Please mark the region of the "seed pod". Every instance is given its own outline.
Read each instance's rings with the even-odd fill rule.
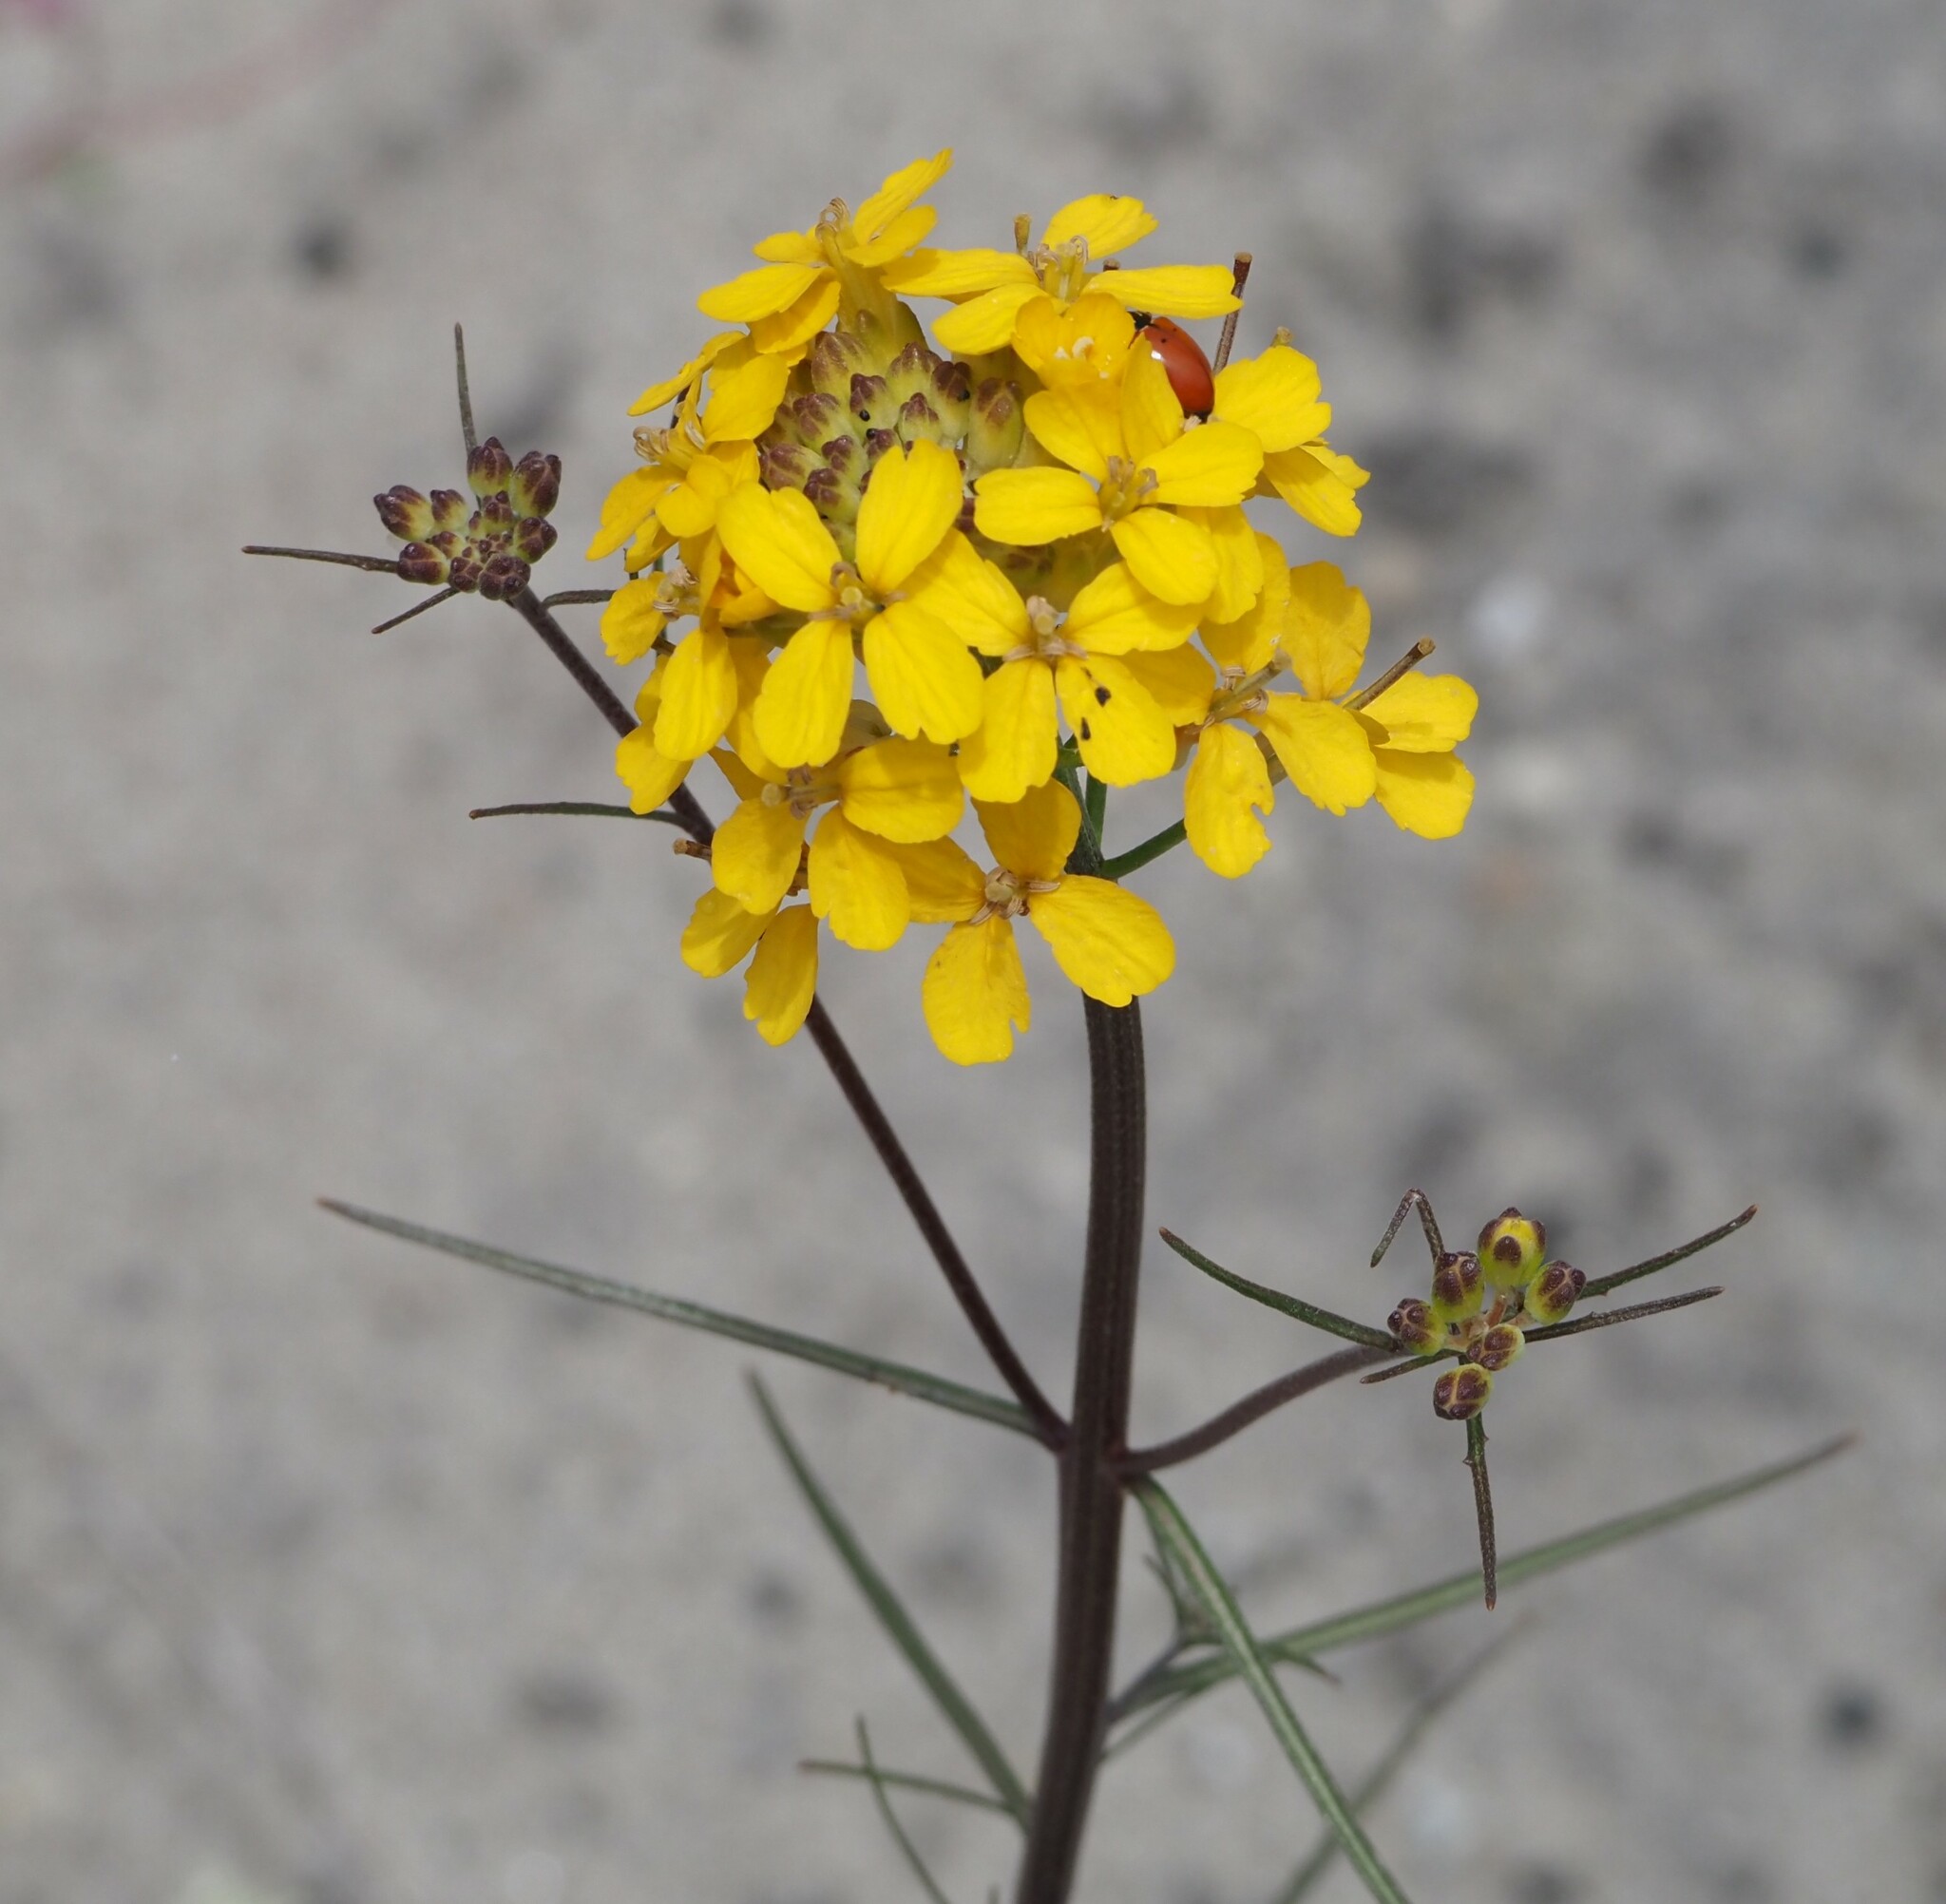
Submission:
[[[1440,1256],[1433,1275],[1431,1309],[1441,1323],[1450,1323],[1463,1321],[1479,1312],[1483,1297],[1484,1282],[1480,1262],[1472,1252],[1446,1252]]]
[[[1524,1216],[1517,1208],[1510,1207],[1480,1230],[1477,1250],[1487,1279],[1496,1288],[1511,1288],[1530,1282],[1545,1258],[1546,1233],[1543,1224]]]
[[[1493,1376],[1485,1367],[1467,1361],[1442,1374],[1436,1382],[1434,1392],[1434,1410],[1441,1419],[1467,1421],[1481,1412],[1493,1393]]]
[[[1406,1298],[1400,1303],[1388,1319],[1388,1329],[1402,1349],[1422,1356],[1434,1353],[1445,1345],[1446,1331],[1435,1317],[1429,1304],[1419,1298]]]
[[[1474,1360],[1490,1373],[1497,1373],[1517,1359],[1525,1348],[1525,1337],[1517,1323],[1504,1322],[1487,1329],[1473,1351]]]
[[[1523,1300],[1524,1312],[1535,1321],[1545,1324],[1560,1322],[1570,1314],[1586,1283],[1584,1273],[1560,1260],[1545,1266],[1528,1285]]]

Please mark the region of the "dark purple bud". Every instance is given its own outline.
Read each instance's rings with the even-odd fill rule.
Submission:
[[[1475,1363],[1462,1363],[1439,1377],[1434,1388],[1434,1410],[1441,1419],[1466,1421],[1479,1415],[1490,1399],[1493,1389],[1493,1377],[1488,1370]]]
[[[414,542],[407,544],[400,552],[396,564],[398,574],[406,581],[431,585],[448,581],[449,563],[445,554],[424,543]]]
[[[797,443],[769,443],[759,449],[760,481],[770,489],[803,488],[813,465],[810,451]]]
[[[798,397],[786,406],[792,425],[803,445],[815,448],[845,425],[848,415],[845,406],[834,393],[813,392]]]
[[[447,577],[448,584],[458,592],[474,592],[479,586],[486,562],[469,543],[452,558]]]
[[[399,485],[372,500],[386,531],[404,542],[410,542],[433,532],[434,525],[431,506],[425,496],[410,486]]]
[[[898,445],[899,440],[896,431],[889,428],[874,428],[867,430],[865,437],[865,447],[868,465],[873,464],[887,449]]]
[[[850,474],[860,463],[863,450],[858,440],[849,436],[838,436],[821,445],[819,451],[830,469],[841,478]]]
[[[505,491],[513,475],[513,461],[497,437],[491,437],[472,449],[467,458],[467,481],[475,495],[482,498]]]
[[[435,488],[429,498],[434,523],[439,530],[457,530],[464,527],[471,512],[471,505],[468,498],[460,491]]]
[[[559,533],[551,523],[538,516],[521,518],[514,527],[510,543],[514,552],[528,564],[537,563],[555,543]]]
[[[881,426],[887,422],[895,408],[884,376],[856,374],[850,380],[849,406],[853,416],[868,424],[877,421]]]
[[[1524,1350],[1525,1339],[1521,1329],[1514,1323],[1501,1323],[1487,1329],[1473,1351],[1474,1360],[1491,1373],[1497,1373],[1517,1359]]]
[[[849,398],[853,377],[870,371],[873,361],[862,339],[852,333],[841,331],[822,333],[815,338],[807,360],[810,378],[814,390],[839,398]]]
[[[520,594],[528,585],[529,570],[527,563],[512,554],[502,553],[494,556],[486,563],[479,580],[478,590],[483,599],[497,601],[506,600]]]
[[[559,500],[562,466],[559,456],[531,450],[523,457],[514,471],[508,493],[517,512],[525,516],[546,517]]]
[[[916,392],[900,407],[897,419],[897,428],[909,440],[912,435],[932,436],[939,430],[940,415],[925,394]]]
[[[1432,1308],[1441,1321],[1449,1323],[1466,1320],[1479,1312],[1482,1303],[1484,1284],[1480,1263],[1473,1252],[1448,1252],[1440,1257],[1435,1266],[1432,1287]]]
[[[1431,1354],[1445,1345],[1446,1331],[1434,1316],[1429,1304],[1421,1299],[1407,1298],[1400,1303],[1388,1320],[1388,1328],[1402,1348],[1418,1355]]]
[[[1528,1316],[1544,1324],[1557,1323],[1568,1317],[1586,1284],[1585,1274],[1565,1262],[1555,1261],[1545,1266],[1528,1285],[1523,1298],[1523,1307]]]

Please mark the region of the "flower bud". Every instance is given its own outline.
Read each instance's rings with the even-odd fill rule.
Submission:
[[[827,524],[854,523],[858,512],[860,498],[858,486],[845,481],[837,470],[828,465],[811,469],[805,481],[802,491]]]
[[[907,444],[921,437],[937,441],[941,433],[940,416],[925,394],[916,391],[901,405],[897,413],[897,429]]]
[[[957,440],[964,436],[970,417],[971,402],[971,380],[965,365],[956,362],[940,362],[934,370],[929,398],[940,416],[943,434],[945,439]]]
[[[1457,1421],[1468,1421],[1480,1413],[1492,1396],[1493,1377],[1487,1369],[1476,1363],[1464,1362],[1442,1374],[1436,1382],[1434,1392],[1434,1410],[1440,1418]]]
[[[884,376],[860,374],[852,376],[849,396],[849,407],[853,417],[861,423],[887,427],[897,409]]]
[[[845,405],[836,394],[826,392],[808,392],[786,401],[778,414],[778,421],[790,428],[806,447],[818,451],[832,437],[842,431],[849,433],[851,422]]]
[[[441,584],[448,580],[449,565],[448,555],[427,543],[413,541],[401,550],[396,562],[397,572],[403,580],[429,585]]]
[[[537,563],[554,544],[559,533],[551,523],[539,516],[529,515],[520,519],[514,526],[511,537],[512,550],[527,564]]]
[[[508,494],[516,513],[523,516],[544,518],[549,515],[559,498],[562,467],[560,456],[528,451],[515,467]]]
[[[887,368],[885,374],[886,383],[895,400],[902,405],[915,394],[930,394],[936,371],[942,367],[942,360],[923,343],[912,343],[901,350]]]
[[[818,333],[813,342],[806,363],[812,390],[819,394],[843,401],[849,400],[854,376],[871,373],[877,367],[863,339],[852,332],[838,331]]]
[[[1585,1274],[1564,1262],[1556,1261],[1546,1265],[1528,1285],[1523,1300],[1524,1310],[1534,1321],[1546,1324],[1561,1322],[1570,1314],[1586,1283]]]
[[[1518,1209],[1511,1206],[1480,1230],[1477,1250],[1486,1278],[1496,1288],[1511,1288],[1530,1282],[1545,1258],[1546,1233],[1543,1224],[1524,1216]]]
[[[1448,1252],[1440,1255],[1433,1275],[1431,1309],[1440,1322],[1448,1323],[1463,1321],[1479,1312],[1483,1297],[1484,1281],[1479,1257],[1470,1252]]]
[[[373,505],[387,532],[402,541],[412,542],[435,532],[436,526],[430,503],[424,495],[407,486],[400,485],[373,498]]]
[[[1472,1351],[1473,1360],[1490,1373],[1497,1373],[1519,1357],[1525,1347],[1525,1338],[1517,1323],[1502,1322],[1487,1329]]]
[[[528,563],[512,553],[502,551],[489,557],[482,568],[477,584],[478,592],[485,600],[496,601],[506,600],[519,595],[528,584],[530,572]]]
[[[1401,1302],[1388,1319],[1387,1327],[1400,1347],[1410,1353],[1422,1356],[1434,1353],[1445,1345],[1446,1331],[1434,1316],[1430,1305],[1419,1298],[1407,1298]]]
[[[506,492],[512,478],[514,467],[511,458],[497,437],[491,437],[478,445],[467,455],[467,481],[475,496],[484,499]]]
[[[1024,418],[1020,389],[1014,382],[988,377],[973,395],[964,446],[970,479],[996,468],[1011,466],[1021,449],[1024,433]]]
[[[764,442],[759,448],[760,480],[765,487],[771,489],[802,488],[810,473],[816,466],[811,451],[796,442]]]

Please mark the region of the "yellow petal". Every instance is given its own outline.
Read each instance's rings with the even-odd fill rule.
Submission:
[[[1150,695],[1174,726],[1190,726],[1208,716],[1216,681],[1209,661],[1195,647],[1187,644],[1160,652],[1132,652],[1120,658],[1124,667]]]
[[[886,719],[896,733],[947,744],[970,734],[980,723],[982,704],[982,675],[978,662],[947,627],[910,600],[894,603],[867,624],[862,642],[864,663],[873,695]]]
[[[1163,508],[1140,508],[1110,525],[1115,544],[1139,583],[1165,601],[1198,605],[1207,600],[1216,581],[1217,564],[1213,544],[1207,531]]]
[[[1000,805],[1020,800],[1027,790],[1047,781],[1057,766],[1059,739],[1053,672],[1038,657],[1021,657],[1003,664],[983,683],[983,713],[979,728],[960,744],[957,769],[965,788],[978,800]]]
[[[1381,806],[1402,828],[1428,839],[1449,838],[1461,830],[1472,802],[1475,781],[1469,770],[1452,753],[1416,753],[1397,752],[1387,748],[1376,751],[1377,794]]]
[[[1307,697],[1315,700],[1337,699],[1350,691],[1362,667],[1370,631],[1369,606],[1361,592],[1347,583],[1342,572],[1330,562],[1313,562],[1288,571],[1289,591],[1280,643]]]
[[[691,388],[719,353],[729,346],[741,340],[743,333],[735,329],[718,333],[707,341],[695,357],[690,360],[672,377],[645,389],[629,409],[628,415],[639,415],[660,407]]]
[[[1032,268],[1018,253],[977,248],[959,250],[925,250],[887,266],[882,274],[883,283],[903,295],[925,295],[955,299],[970,297],[1003,285],[1021,284],[1032,291],[1040,288]]]
[[[1385,730],[1385,749],[1421,753],[1447,752],[1467,737],[1478,705],[1477,692],[1460,677],[1449,676],[1425,676],[1414,672],[1403,676],[1362,710]]]
[[[1092,999],[1118,1007],[1155,989],[1172,975],[1175,959],[1173,940],[1159,914],[1146,901],[1107,880],[1069,875],[1054,892],[1032,895],[1027,915],[1047,941],[1063,973]]]
[[[958,824],[963,809],[963,792],[951,754],[942,746],[893,736],[862,749],[842,761],[837,773],[844,814],[852,824],[885,839],[904,843],[928,842],[944,837]]]
[[[1052,542],[1097,527],[1102,520],[1097,492],[1083,475],[1070,469],[1040,467],[992,471],[976,482],[975,525],[982,534],[998,543],[1025,545]]]
[[[1105,272],[1089,279],[1088,289],[1109,295],[1130,309],[1191,318],[1215,316],[1242,307],[1231,289],[1233,272],[1226,266],[1175,266]]]
[[[773,915],[751,912],[730,895],[713,888],[701,894],[680,940],[680,954],[686,966],[708,980],[723,976],[745,957],[769,926]]]
[[[963,356],[978,355],[1003,349],[1011,338],[1017,314],[1029,300],[1045,295],[1029,269],[1026,281],[1010,280],[995,285],[938,318],[932,326],[935,341],[944,350]]]
[[[716,628],[699,627],[678,643],[662,673],[662,693],[654,729],[658,751],[672,757],[696,759],[721,740],[737,707],[737,681],[727,638]]]
[[[660,465],[649,465],[629,472],[612,486],[602,505],[600,528],[587,548],[587,560],[601,560],[622,546],[652,515],[665,493],[677,479],[676,473]]]
[[[1328,412],[1320,413],[1318,371],[1312,361],[1288,346],[1273,346],[1254,358],[1234,360],[1216,375],[1214,414],[1223,421],[1244,427],[1258,437],[1266,453],[1288,449],[1307,441],[1328,425]]]
[[[667,623],[660,576],[652,575],[628,581],[612,595],[601,614],[600,627],[605,652],[618,665],[628,665],[648,653]]]
[[[1274,539],[1259,531],[1254,533],[1262,573],[1262,586],[1250,609],[1232,621],[1206,616],[1199,629],[1205,645],[1219,665],[1250,674],[1268,665],[1283,630],[1290,593],[1289,576],[1279,545]]]
[[[1215,509],[1182,509],[1184,519],[1198,524],[1210,532],[1217,560],[1217,581],[1204,613],[1207,619],[1226,624],[1234,623],[1249,612],[1262,594],[1266,563],[1259,539],[1242,506]],[[1282,573],[1281,550],[1271,556],[1271,563]]]
[[[711,862],[715,886],[754,912],[768,913],[783,903],[798,874],[807,822],[788,802],[759,797],[743,800],[717,829],[712,844]]]
[[[788,1041],[801,1027],[814,999],[817,975],[817,923],[809,905],[795,905],[778,912],[766,931],[747,972],[744,1013],[766,1041],[774,1046]]]
[[[1173,770],[1176,754],[1174,727],[1126,666],[1109,656],[1092,656],[1084,660],[1063,656],[1056,664],[1056,680],[1061,706],[1091,776],[1119,788],[1160,777]]]
[[[1154,230],[1157,222],[1139,200],[1125,196],[1097,194],[1074,200],[1052,215],[1040,241],[1050,249],[1077,237],[1086,239],[1090,259],[1099,260],[1135,242]]]
[[[1091,400],[1078,392],[1062,390],[1042,390],[1028,397],[1022,409],[1026,426],[1041,447],[1058,460],[1101,483],[1108,475],[1108,457],[1122,454],[1122,428],[1116,414],[1106,400]]]
[[[781,768],[824,764],[837,752],[850,707],[854,669],[850,631],[843,623],[826,619],[810,621],[793,634],[766,675],[753,710],[754,735],[765,754]]]
[[[1029,996],[1010,920],[997,915],[976,925],[955,924],[929,960],[921,989],[925,1015],[937,1047],[948,1059],[963,1065],[1000,1061],[1011,1056],[1014,1029],[1025,1033],[1032,1021]]]
[[[1189,843],[1207,866],[1223,877],[1235,878],[1247,874],[1269,847],[1270,841],[1255,811],[1270,812],[1274,805],[1274,792],[1267,763],[1253,737],[1224,721],[1202,732],[1185,777],[1184,809]]]
[[[806,613],[829,607],[835,599],[830,573],[841,558],[836,544],[810,501],[799,490],[768,490],[754,483],[733,491],[718,507],[717,532],[734,562],[776,602]]]
[[[835,937],[857,950],[887,950],[901,939],[911,915],[905,878],[899,864],[871,834],[852,826],[842,811],[831,811],[822,817],[810,848],[808,891],[813,914],[829,922]]]
[[[1261,448],[1251,432],[1231,424],[1213,421],[1188,431],[1141,461],[1158,479],[1149,500],[1157,504],[1217,507],[1238,504],[1252,491],[1264,461]]]
[[[698,311],[722,322],[747,324],[787,309],[809,289],[825,267],[808,263],[764,264],[705,293],[697,301]]]
[[[631,809],[638,813],[648,813],[659,808],[683,779],[692,762],[661,754],[655,747],[651,731],[639,726],[619,741],[615,756],[616,772],[629,789]]]
[[[1135,327],[1131,314],[1112,298],[1091,293],[1063,307],[1051,297],[1029,301],[1018,314],[1013,343],[1020,359],[1047,386],[1084,390],[1097,384],[1117,385],[1134,342]]]
[[[868,239],[846,244],[842,248],[847,258],[861,269],[871,269],[887,263],[919,246],[933,228],[937,216],[933,208],[914,206],[900,213],[887,223],[882,233]]]
[[[1134,352],[1125,371],[1120,399],[1120,421],[1129,457],[1139,465],[1154,468],[1159,452],[1184,435],[1185,413],[1163,364],[1151,349]],[[1157,492],[1156,501],[1202,501],[1200,497],[1163,497]]]
[[[882,842],[882,849],[897,863],[906,878],[912,921],[925,924],[968,921],[984,904],[985,874],[961,847],[947,838],[915,845]]]
[[[906,598],[945,624],[958,639],[986,655],[1001,656],[1023,642],[1030,628],[1024,602],[1014,585],[995,563],[980,555],[965,536],[950,531],[936,553],[910,579]]]
[[[744,361],[733,364],[721,360],[711,373],[711,393],[701,416],[701,428],[707,443],[754,439],[771,426],[790,375],[791,366],[783,357],[752,352]]]
[[[811,287],[780,312],[753,321],[750,327],[750,341],[757,352],[781,357],[788,364],[794,364],[802,355],[811,338],[823,330],[836,311],[841,300],[841,288],[835,274],[823,273]]]
[[[958,516],[963,500],[963,480],[956,454],[933,442],[922,440],[906,447],[887,448],[873,466],[857,519],[857,566],[866,582],[882,595],[899,588],[919,565],[935,552]]]
[[[918,201],[950,168],[954,156],[951,148],[943,148],[930,157],[916,160],[887,177],[879,188],[859,205],[850,222],[853,232],[868,239],[883,231],[897,217]]]
[[[1314,702],[1290,695],[1271,695],[1265,710],[1249,717],[1267,736],[1291,783],[1322,809],[1340,814],[1369,800],[1376,787],[1370,741],[1353,714],[1328,702]]]
[[[778,263],[817,264],[823,261],[821,243],[813,232],[791,230],[771,235],[752,247],[753,255],[765,262]]]
[[[1196,626],[1196,606],[1164,601],[1141,586],[1124,562],[1112,563],[1076,595],[1062,627],[1063,636],[1094,654],[1123,655],[1135,650],[1162,650],[1179,646]]]
[[[1078,804],[1061,782],[1051,779],[1043,785],[1031,790],[1017,802],[1002,804],[975,803],[979,820],[998,866],[1019,878],[1033,880],[1060,879],[1079,833],[1081,819]]]
[[[694,459],[683,482],[664,498],[658,512],[665,527],[673,534],[685,540],[705,534],[714,526],[722,502],[733,489],[757,480],[758,466],[754,446],[745,443],[725,446]]]
[[[1348,537],[1359,528],[1363,516],[1354,495],[1367,476],[1352,460],[1316,447],[1298,447],[1266,456],[1263,476],[1278,496],[1302,517],[1327,534]]]
[[[732,641],[732,657],[737,678],[738,694],[737,707],[725,735],[744,771],[763,780],[782,780],[785,771],[772,761],[755,737],[754,722],[754,706],[768,674],[771,659],[762,641],[747,638]],[[739,797],[749,797],[752,788],[739,788]]]
[[[652,517],[640,529],[624,552],[624,561],[628,573],[632,576],[639,574],[659,559],[673,543],[674,540],[656,517]]]

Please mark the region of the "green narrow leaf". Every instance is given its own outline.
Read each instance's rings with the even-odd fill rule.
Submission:
[[[937,1798],[1010,1817],[1006,1803],[987,1793],[922,1775],[870,1768],[842,1761],[804,1760],[796,1767],[802,1773],[860,1779],[874,1779],[886,1786]]]
[[[1753,1221],[1759,1210],[1754,1203],[1729,1221],[1670,1250],[1601,1278],[1590,1279],[1582,1292],[1583,1299],[1592,1299],[1668,1267],[1715,1245]]]
[[[1362,1818],[1390,1788],[1400,1770],[1434,1721],[1456,1702],[1523,1630],[1524,1622],[1510,1627],[1443,1684],[1434,1688],[1413,1712],[1402,1731],[1351,1795],[1351,1806]],[[1301,1904],[1331,1865],[1340,1849],[1336,1836],[1327,1830],[1278,1895],[1274,1904]]]
[[[1162,1240],[1182,1258],[1212,1279],[1259,1303],[1328,1334],[1369,1347],[1398,1349],[1398,1344],[1386,1331],[1355,1321],[1257,1284],[1217,1265],[1165,1228],[1159,1231]]]
[[[1195,1590],[1221,1639],[1232,1667],[1250,1689],[1278,1742],[1354,1869],[1379,1904],[1408,1904],[1405,1895],[1383,1864],[1288,1703],[1268,1659],[1226,1585],[1170,1495],[1151,1477],[1143,1477],[1132,1489],[1161,1542],[1171,1549],[1188,1584]]]
[[[835,1506],[790,1434],[766,1386],[754,1375],[750,1383],[772,1437],[811,1509],[887,1634],[910,1665],[969,1752],[983,1770],[1009,1813],[1024,1829],[1031,1811],[1031,1799],[989,1730],[926,1641]]]
[[[684,823],[673,812],[660,809],[645,813],[636,812],[631,807],[603,803],[560,801],[542,803],[520,803],[469,809],[468,818],[535,815],[598,816],[655,822],[680,828]]]
[[[856,1722],[857,1738],[865,1774],[871,1785],[875,1801],[883,1821],[932,1904],[949,1904],[947,1897],[932,1875],[892,1808],[887,1789],[887,1780],[879,1773],[872,1758],[866,1723],[861,1716]]]
[[[1846,1434],[1792,1457],[1522,1551],[1498,1560],[1498,1585],[1504,1590],[1788,1479],[1851,1447],[1856,1437]],[[1280,1664],[1395,1632],[1454,1609],[1479,1602],[1482,1576],[1476,1569],[1395,1597],[1268,1638],[1261,1643],[1266,1655]],[[1177,1699],[1208,1689],[1234,1676],[1235,1668],[1228,1659],[1218,1658],[1191,1664],[1155,1676],[1125,1708],[1129,1716],[1162,1699]]]
[[[795,1358],[1036,1438],[1032,1422],[1015,1402],[901,1364],[621,1283],[528,1258],[331,1199],[319,1199],[322,1208],[353,1223],[526,1281]]]

